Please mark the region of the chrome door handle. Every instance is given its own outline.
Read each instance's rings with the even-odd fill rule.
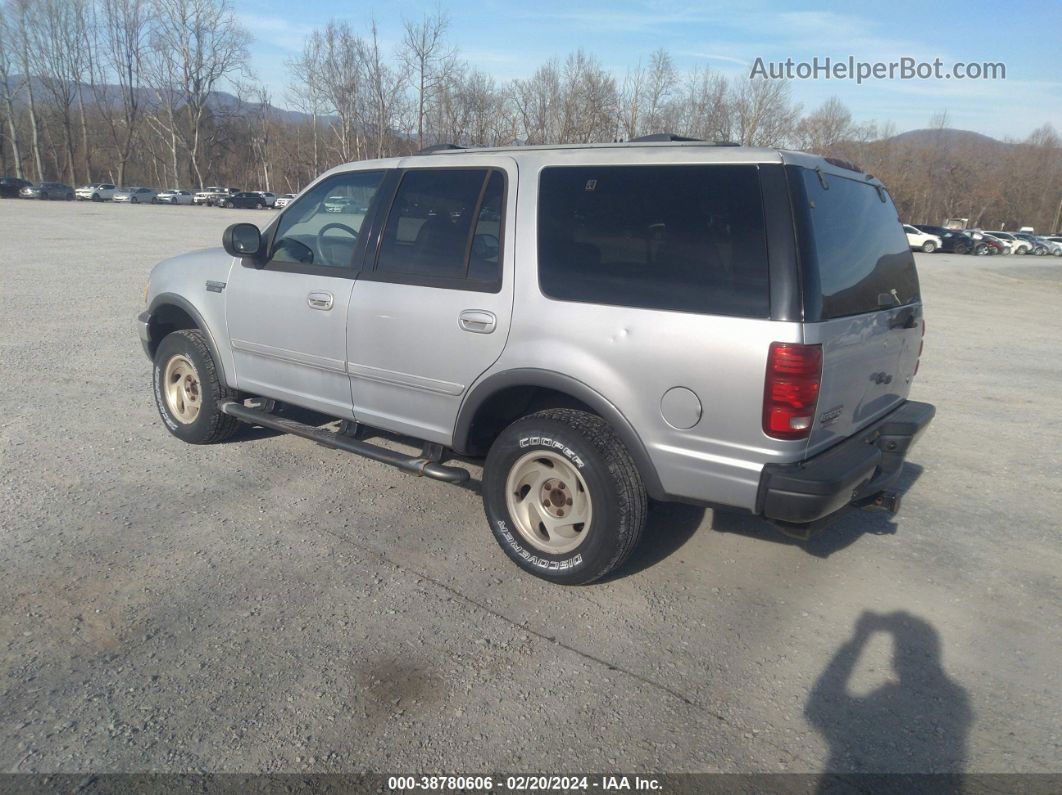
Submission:
[[[307,300],[308,306],[313,309],[323,310],[326,311],[331,309],[333,305],[334,299],[332,294],[327,292],[313,292],[308,295]]]
[[[462,329],[470,332],[486,334],[492,333],[496,329],[497,321],[496,316],[490,312],[482,310],[473,310],[469,309],[461,312],[459,316],[459,324]]]

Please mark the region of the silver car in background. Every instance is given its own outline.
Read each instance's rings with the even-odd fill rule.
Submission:
[[[137,186],[137,187],[120,188],[113,196],[113,201],[117,203],[130,203],[134,204],[155,203],[156,192],[150,188]]]
[[[177,188],[172,188],[159,192],[155,197],[156,203],[160,203],[178,205],[192,205],[194,194],[189,190]]]
[[[648,498],[732,508],[760,516],[798,535],[850,506],[897,510],[895,483],[910,449],[933,418],[934,406],[907,400],[922,352],[923,310],[914,259],[890,196],[879,181],[842,162],[794,152],[683,142],[634,140],[623,144],[431,151],[415,156],[347,164],[323,174],[261,229],[245,222],[227,228],[220,249],[197,251],[161,263],[152,270],[138,332],[153,367],[153,391],[162,422],[173,435],[196,445],[224,440],[246,422],[294,434],[423,476],[459,484],[470,476],[453,458],[483,458],[482,498],[490,530],[509,559],[525,571],[561,585],[593,582],[623,565],[645,528]],[[274,413],[279,402],[309,409],[342,421],[337,432]],[[404,453],[364,440],[363,427],[419,440],[420,454]]]

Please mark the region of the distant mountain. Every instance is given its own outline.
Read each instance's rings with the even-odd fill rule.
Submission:
[[[259,103],[242,101],[230,92],[216,91],[209,95],[207,105],[214,112],[227,115],[251,115],[259,112],[263,105]],[[119,108],[122,103],[122,89],[119,85],[108,84],[91,89],[88,85],[82,85],[86,104],[97,102],[97,96],[103,104]],[[277,107],[267,102],[266,107],[270,116],[275,120],[292,123],[307,122],[313,117],[309,114]],[[157,104],[157,99],[153,90],[142,86],[137,93],[141,106],[149,109]],[[35,77],[30,80],[35,99],[49,96],[47,87],[40,78]],[[19,75],[13,75],[8,79],[12,88],[23,85],[24,79]],[[26,103],[27,97],[24,89],[15,96],[16,102]]]
[[[941,129],[919,129],[903,132],[891,137],[887,141],[926,146],[935,145],[942,139],[948,147],[984,146],[1007,147],[1007,143],[983,134],[972,131],[950,128]]]

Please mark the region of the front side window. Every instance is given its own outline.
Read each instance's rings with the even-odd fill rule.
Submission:
[[[396,194],[383,233],[377,268],[378,274],[414,277],[424,284],[443,284],[449,280],[489,283],[498,281],[504,177],[497,170],[481,169],[434,169],[411,171],[405,174]]]
[[[764,318],[769,315],[768,259],[758,171],[755,166],[707,165],[550,167],[542,171],[539,196],[538,261],[540,287],[546,296],[558,299],[644,308]]]
[[[362,171],[338,174],[320,182],[288,206],[280,218],[270,251],[270,263],[304,265],[331,268],[351,268],[356,241],[371,203],[384,176],[383,171]]]

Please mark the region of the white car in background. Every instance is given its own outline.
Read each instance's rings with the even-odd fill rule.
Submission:
[[[155,202],[156,193],[153,189],[140,186],[119,189],[114,195],[112,200],[117,203],[145,204]]]
[[[288,193],[277,196],[274,205],[277,208],[281,208],[286,206],[295,198],[296,194],[291,193]]]
[[[926,253],[931,253],[940,248],[942,244],[941,238],[935,235],[923,232],[910,225],[904,224],[903,229],[907,236],[908,243],[912,249],[920,250]]]
[[[115,193],[118,189],[114,184],[106,183],[98,183],[80,187],[75,190],[76,200],[106,201],[113,199]]]
[[[1012,233],[1000,231],[990,231],[986,234],[989,234],[1003,242],[1011,244],[1011,254],[1020,255],[1028,254],[1032,247],[1028,242],[1017,237]]]
[[[192,192],[184,189],[175,188],[165,190],[157,194],[156,199],[156,203],[161,203],[179,205],[192,205],[194,196]]]

